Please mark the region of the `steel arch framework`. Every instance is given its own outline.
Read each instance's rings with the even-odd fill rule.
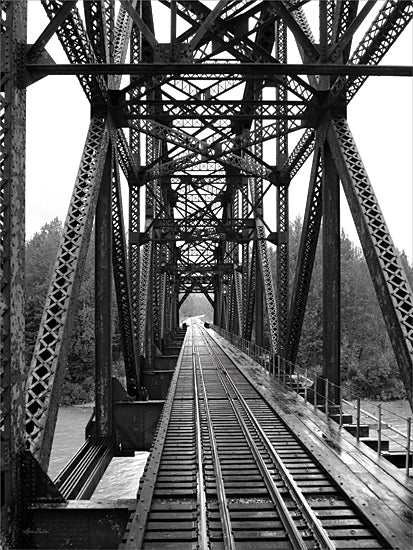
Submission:
[[[109,295],[111,272],[109,257],[112,261],[129,395],[138,396],[143,362],[150,366],[165,337],[177,328],[179,308],[190,293],[201,292],[214,306],[214,323],[261,344],[265,316],[268,326],[272,351],[294,362],[297,355],[315,252],[323,219],[324,376],[339,385],[340,344],[339,183],[343,185],[410,401],[413,346],[413,306],[412,293],[346,119],[347,106],[370,74],[411,75],[411,68],[378,64],[413,18],[413,2],[391,0],[361,4],[356,0],[319,1],[320,40],[316,43],[306,16],[304,1],[220,0],[216,2],[158,0],[169,17],[169,42],[159,42],[157,36],[165,36],[150,0],[41,1],[50,22],[33,45],[26,44],[26,1],[2,1],[2,46],[4,54],[1,95],[2,361],[2,469],[5,473],[6,508],[14,509],[13,490],[19,479],[12,467],[26,443],[43,468],[47,470],[56,419],[74,305],[95,216],[100,220],[96,237],[97,276]],[[26,377],[23,332],[25,89],[40,78],[55,74],[75,74],[91,106],[91,119],[29,372]],[[295,273],[288,273],[288,191],[291,182],[309,156],[313,156],[301,244]],[[110,351],[110,325],[103,322],[108,296],[96,295],[98,374],[96,395],[100,435],[109,434],[110,360],[103,361]],[[273,229],[265,222],[265,199],[271,187],[277,190],[277,225]],[[70,64],[55,65],[46,48],[51,36],[57,35]],[[129,239],[125,235],[120,188],[121,170],[129,185]],[[303,63],[288,64],[287,35],[295,39]],[[359,44],[352,44],[354,34],[367,17],[371,22]],[[276,246],[277,268],[274,276],[268,259],[268,241]],[[294,148],[289,147],[290,134],[299,136]],[[288,295],[288,280],[294,277],[292,296]],[[127,73],[131,76],[127,86],[120,78]],[[272,157],[264,154],[264,142]]]

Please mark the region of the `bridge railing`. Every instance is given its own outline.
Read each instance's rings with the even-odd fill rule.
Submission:
[[[350,416],[355,418],[355,424],[351,420],[352,432],[359,441],[365,442],[377,451],[378,456],[386,456],[386,458],[397,455],[401,458],[404,454],[404,468],[408,476],[412,457],[413,442],[411,426],[412,421],[410,416],[406,417],[393,411],[379,403],[365,403],[370,410],[362,409],[360,397],[354,403],[343,398],[342,391],[342,386],[338,386],[313,371],[291,362],[276,354],[272,354],[269,350],[258,345],[215,325],[211,324],[212,329],[269,372],[283,387],[295,392],[302,398],[305,404],[325,413],[328,417],[333,417],[341,427],[348,425]],[[363,435],[370,430],[374,432],[374,438]],[[388,422],[391,417],[393,423]]]

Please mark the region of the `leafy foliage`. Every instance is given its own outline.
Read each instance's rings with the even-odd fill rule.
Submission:
[[[68,356],[68,367],[65,374],[61,397],[61,404],[67,405],[92,401],[94,397],[94,365],[95,345],[94,322],[94,246],[90,246],[87,258],[73,321],[71,339]],[[31,359],[52,272],[62,232],[62,223],[56,218],[42,227],[26,245],[26,359],[29,364]],[[113,355],[118,365],[120,361],[120,341],[116,306],[113,298]]]
[[[347,235],[342,231],[341,238],[341,327],[342,333],[341,356],[342,379],[345,397],[349,398],[360,397],[386,400],[404,397],[405,393],[399,374],[397,365],[374,289],[362,251],[350,241]],[[322,310],[322,239],[320,239],[316,255],[314,269],[310,287],[299,352],[298,363],[319,371],[322,363],[322,343],[323,339]],[[298,217],[290,226],[290,272],[294,273],[298,254],[299,240],[302,228],[302,220]],[[413,269],[403,251],[400,256],[410,283],[413,279]],[[272,254],[272,262],[275,271],[275,254]]]
[[[33,351],[41,318],[45,300],[62,232],[62,223],[56,218],[50,222],[44,225],[32,238],[26,245],[26,256],[25,260],[26,266],[25,288],[26,292],[26,309],[25,313],[26,325],[26,356],[30,362]]]
[[[213,321],[213,309],[210,303],[204,294],[198,293],[194,293],[189,295],[183,303],[180,309],[180,323],[184,322],[188,317],[195,316],[204,315],[206,320]]]

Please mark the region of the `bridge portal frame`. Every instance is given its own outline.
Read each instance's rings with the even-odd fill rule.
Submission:
[[[23,409],[27,410],[26,434],[31,453],[46,471],[52,443],[74,307],[96,211],[103,213],[104,187],[110,164],[111,216],[104,214],[108,229],[111,224],[112,242],[98,244],[102,261],[112,247],[114,276],[129,394],[138,396],[143,357],[151,365],[165,335],[178,326],[180,279],[164,266],[178,266],[182,256],[176,244],[174,209],[174,188],[162,179],[194,163],[197,156],[207,165],[225,166],[226,188],[221,200],[222,218],[213,217],[223,236],[214,252],[215,265],[206,287],[193,275],[189,291],[215,292],[216,323],[251,339],[256,306],[255,329],[259,340],[262,310],[258,304],[264,294],[272,350],[295,362],[322,217],[325,244],[324,271],[325,292],[324,375],[333,382],[339,381],[339,361],[338,178],[343,184],[410,402],[411,394],[413,300],[409,285],[346,119],[346,107],[370,74],[411,75],[407,68],[377,65],[413,17],[411,2],[388,0],[383,4],[356,50],[350,57],[351,38],[371,8],[370,3],[357,13],[357,2],[320,2],[320,44],[316,44],[302,9],[289,2],[254,4],[248,14],[241,3],[234,37],[228,23],[236,3],[221,2],[212,10],[200,3],[171,2],[171,42],[167,46],[156,42],[151,2],[123,0],[116,18],[114,0],[85,1],[82,19],[75,1],[43,0],[50,22],[34,45],[26,44],[26,2],[2,1],[2,36],[5,59],[2,81],[2,343],[2,408],[2,436],[4,440],[5,518],[18,511],[19,472],[10,465],[17,464],[25,446]],[[25,88],[41,77],[59,73],[76,74],[91,106],[91,121],[26,384],[23,332]],[[218,73],[220,85],[228,74],[247,82],[241,111],[231,111],[233,132],[223,133],[216,122],[217,138],[209,141],[177,129],[167,121],[166,102],[155,79],[172,70],[191,93],[190,77]],[[293,177],[314,149],[314,156],[302,238],[290,306],[288,292],[288,188]],[[110,361],[98,362],[97,383],[102,435],[110,431]],[[191,55],[212,42],[240,62],[225,65],[202,63],[195,68]],[[268,235],[262,205],[265,181],[277,187],[277,231]],[[259,93],[271,78],[277,90],[276,122],[272,131],[261,124],[268,112]],[[128,260],[120,196],[119,169],[129,179],[130,235]],[[71,65],[54,65],[44,46],[56,33]],[[295,36],[303,63],[299,66],[287,64],[286,29]],[[276,139],[276,170],[262,160],[262,144],[269,136]],[[306,130],[289,156],[287,136],[304,116]],[[267,240],[277,244],[276,285],[268,262]],[[208,116],[200,114],[199,121],[220,119],[212,101],[201,94]],[[140,186],[146,186],[145,231],[140,232]],[[305,101],[305,110],[286,101],[286,89]],[[177,16],[192,23],[180,38],[176,36]],[[98,269],[108,292],[110,280],[107,263]],[[119,90],[123,72],[133,76],[127,90]],[[247,23],[251,14],[256,21],[255,39],[251,39]],[[188,110],[175,102],[173,111],[183,118],[188,117]],[[140,165],[143,134],[147,136],[145,166]],[[141,94],[142,74],[149,71],[152,80],[144,83],[145,93]],[[232,243],[233,236],[242,249],[241,263]],[[129,43],[132,64],[124,64]],[[108,345],[96,351],[107,359]],[[105,299],[97,295],[97,304],[107,308]],[[126,140],[124,128],[130,128],[130,138]],[[109,335],[109,328],[101,326],[102,334]],[[102,225],[100,237],[109,237]],[[308,83],[299,76],[309,74]],[[248,127],[247,138],[240,129]],[[231,176],[239,181],[233,188]],[[145,331],[149,323],[154,333]],[[130,108],[125,99],[129,92]]]

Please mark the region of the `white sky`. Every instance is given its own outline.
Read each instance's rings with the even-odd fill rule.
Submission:
[[[27,96],[27,153],[26,234],[27,240],[46,223],[57,216],[64,221],[66,215],[82,152],[90,117],[89,105],[75,76],[50,76],[28,87]],[[412,212],[413,208],[412,187],[412,113],[413,93],[412,78],[370,77],[348,106],[348,118],[350,126],[396,246],[405,252],[412,261]],[[412,25],[409,26],[383,60],[384,64],[413,65],[413,48]],[[311,162],[307,163],[291,184],[290,219],[299,214],[303,215],[308,185],[308,176]],[[33,43],[47,23],[47,19],[38,0],[29,0],[28,42]],[[357,235],[343,195],[342,206],[342,224],[346,232],[354,242],[358,243]],[[66,58],[55,37],[46,47],[56,62],[66,62]],[[275,231],[275,220],[269,215],[274,208],[265,205],[267,222]],[[127,206],[127,196],[122,201]]]

